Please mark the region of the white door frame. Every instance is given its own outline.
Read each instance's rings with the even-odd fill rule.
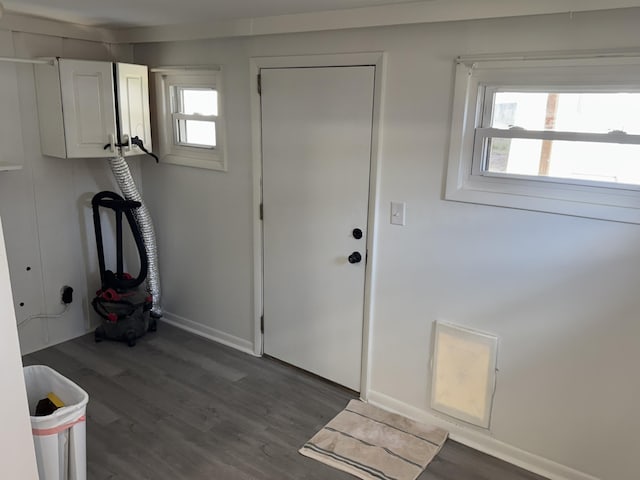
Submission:
[[[262,68],[326,67],[334,66],[357,66],[370,65],[375,66],[374,93],[374,106],[372,126],[372,133],[367,240],[367,260],[365,268],[365,285],[362,347],[361,398],[366,401],[370,381],[369,376],[372,312],[371,308],[375,275],[375,258],[374,251],[377,235],[376,214],[378,210],[378,195],[381,161],[381,120],[383,109],[383,98],[386,58],[385,52],[354,53],[296,56],[266,57],[254,57],[250,59],[250,89],[253,165],[252,169],[253,181],[253,279],[254,311],[254,353],[260,357],[263,353],[263,335],[261,331],[261,319],[263,312],[263,249],[262,222],[260,218],[260,205],[262,201],[262,150],[261,127],[261,103],[257,85],[258,74]]]

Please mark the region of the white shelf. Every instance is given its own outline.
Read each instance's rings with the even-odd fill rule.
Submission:
[[[22,165],[17,164],[13,164],[4,162],[0,162],[0,171],[9,171],[20,170],[23,168]]]

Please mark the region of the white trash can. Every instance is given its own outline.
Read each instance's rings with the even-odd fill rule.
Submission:
[[[86,456],[86,408],[88,401],[88,394],[74,383],[54,370],[44,365],[23,367],[24,374],[39,476],[39,480],[87,480]],[[55,393],[65,405],[47,416],[35,416],[36,406],[40,399],[46,398],[50,392]]]

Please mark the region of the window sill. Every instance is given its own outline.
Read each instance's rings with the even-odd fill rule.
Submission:
[[[160,157],[161,163],[191,167],[226,172],[227,170],[227,165],[225,160],[216,155],[209,158],[199,158],[173,154],[167,154]]]
[[[445,193],[445,200],[550,213],[635,224],[640,224],[640,192],[632,190],[621,190],[614,192],[606,188],[562,184],[556,185],[544,182],[508,179],[469,175],[456,183],[448,180]]]

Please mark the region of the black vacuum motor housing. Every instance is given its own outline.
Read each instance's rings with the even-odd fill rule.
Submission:
[[[106,339],[124,341],[130,346],[135,346],[136,340],[149,331],[157,331],[157,319],[150,315],[152,305],[152,298],[142,286],[147,276],[148,261],[142,236],[135,220],[133,212],[141,206],[140,202],[126,200],[116,193],[105,190],[95,195],[92,200],[93,217],[101,281],[101,286],[92,302],[93,308],[104,321],[95,331],[96,342]],[[112,211],[115,217],[116,235],[116,267],[115,272],[106,268],[100,211],[101,207]],[[139,258],[140,270],[136,278],[124,271],[123,236],[123,215],[126,219],[134,240]]]

